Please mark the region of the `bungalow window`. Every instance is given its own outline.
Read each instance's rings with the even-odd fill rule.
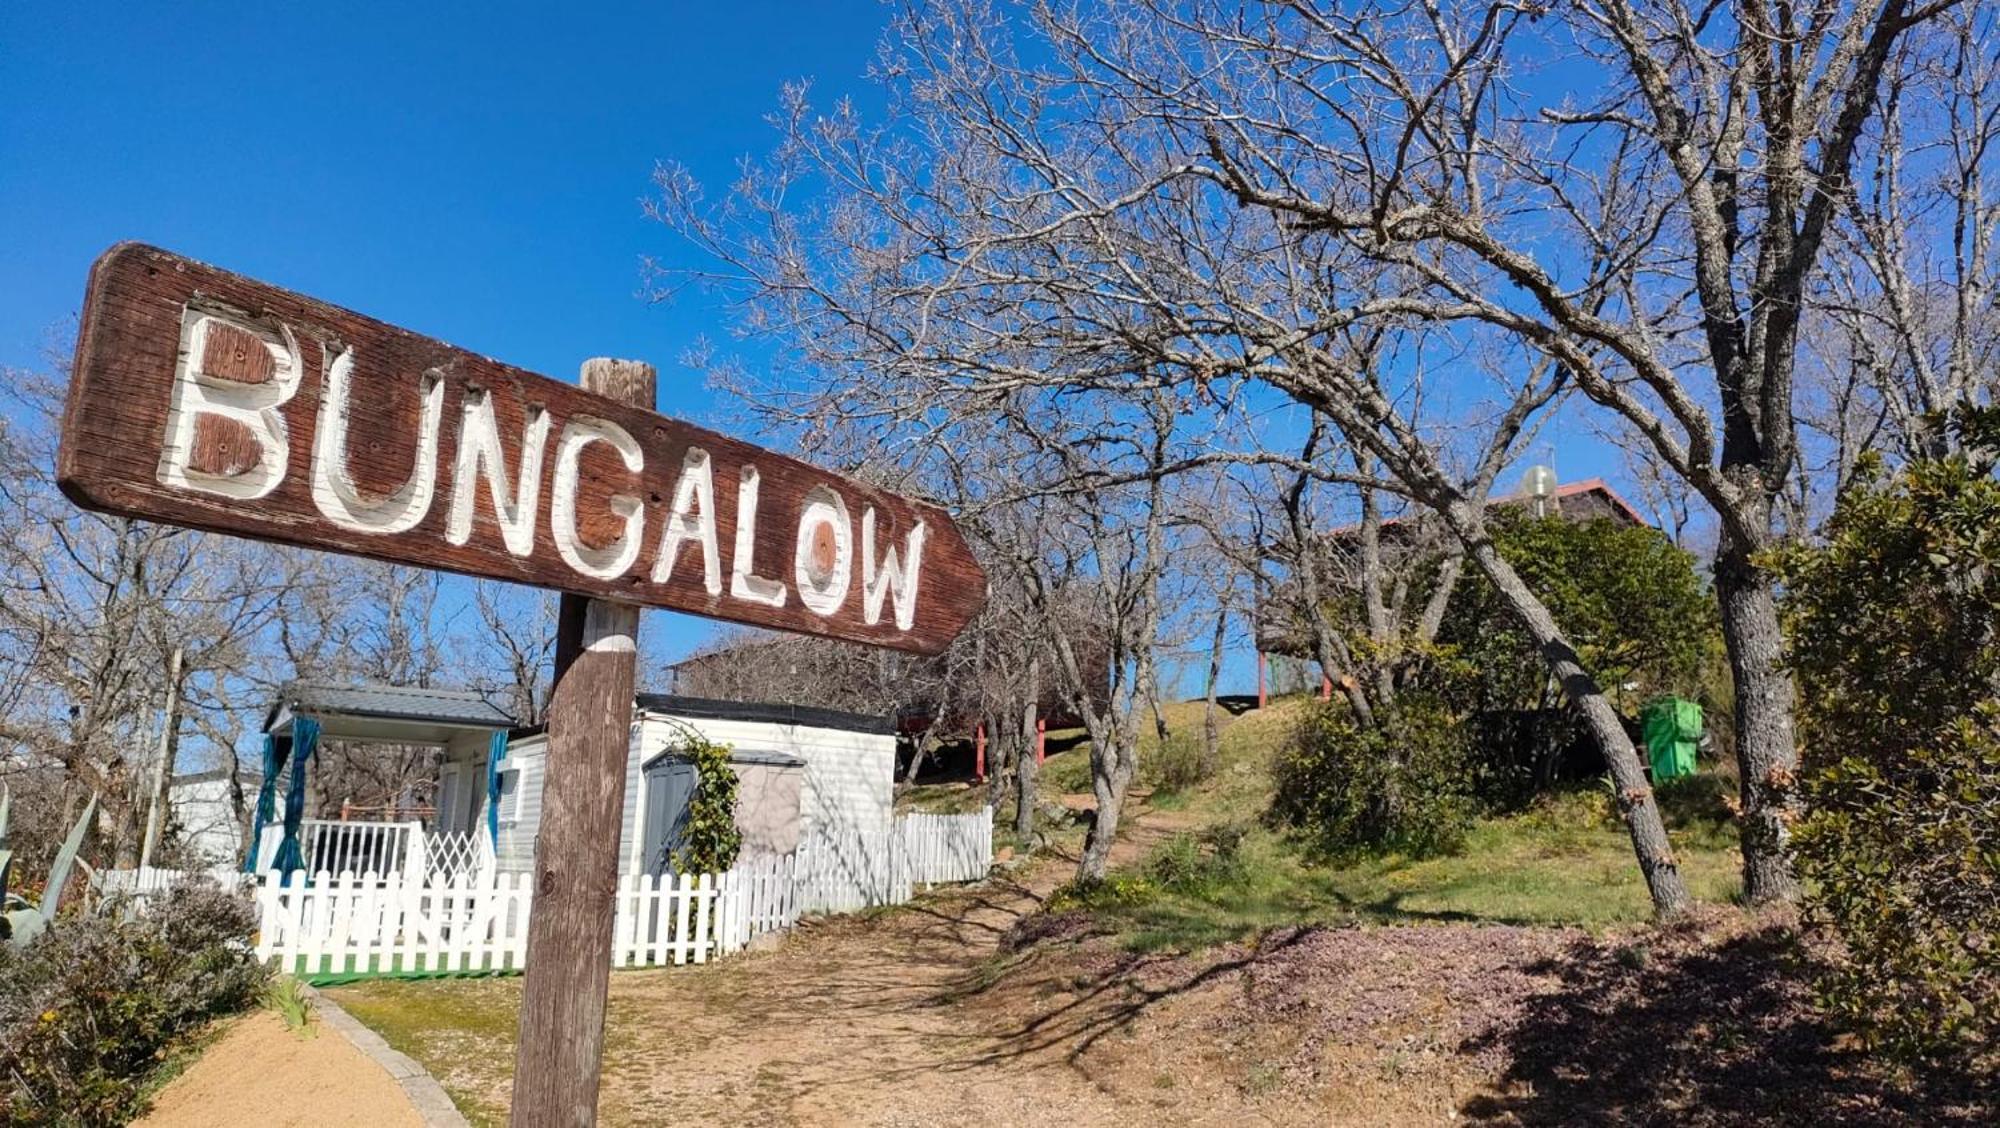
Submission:
[[[503,769],[499,774],[499,797],[498,804],[499,820],[502,824],[511,825],[517,824],[522,816],[524,784],[527,771],[525,767]]]
[[[519,820],[521,769],[503,769],[498,775],[499,790],[498,811],[498,820],[504,824],[513,824]]]

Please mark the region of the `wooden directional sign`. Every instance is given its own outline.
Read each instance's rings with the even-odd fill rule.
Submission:
[[[939,652],[981,606],[983,573],[946,513],[715,433],[492,360],[316,300],[142,245],[119,244],[93,265],[62,431],[58,481],[74,502],[107,512],[920,652]]]

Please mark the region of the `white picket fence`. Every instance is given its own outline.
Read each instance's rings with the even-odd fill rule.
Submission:
[[[391,870],[244,875],[228,869],[205,871],[102,871],[98,888],[146,900],[192,878],[209,877],[231,888],[250,888],[261,918],[256,954],[295,975],[317,977],[517,971],[524,967],[533,875],[457,867],[451,873],[425,866],[430,878],[411,880],[406,866]],[[916,886],[983,879],[992,859],[992,823],[985,811],[967,815],[906,814],[889,824],[886,851],[888,885],[867,891],[829,866],[818,881],[799,854],[745,856],[720,875],[623,876],[617,886],[611,962],[614,968],[698,964],[741,950],[758,934],[790,928],[802,913],[908,901]]]
[[[441,882],[409,883],[399,874],[317,873],[307,881],[302,873],[262,875],[255,889],[261,924],[256,953],[292,974],[310,977],[517,971],[525,965],[528,921],[533,899],[532,875],[501,873],[488,880],[461,873]],[[791,926],[798,918],[792,856],[749,858],[722,875],[625,875],[617,886],[611,960],[613,967],[643,967],[700,963],[744,948],[756,934]]]
[[[891,836],[891,852],[897,892],[896,903],[909,899],[912,885],[978,881],[986,877],[993,860],[992,818],[990,811],[983,809],[977,812],[956,815],[916,812],[901,815],[895,820]]]
[[[135,902],[142,910],[154,899],[174,888],[191,881],[209,880],[227,891],[248,888],[252,882],[252,877],[230,865],[197,870],[184,870],[149,867],[134,869],[109,869],[96,871],[91,880],[101,896],[120,896]]]
[[[790,928],[802,913],[798,888],[796,854],[742,855],[727,873],[721,874],[717,886],[718,894],[727,904],[718,941],[724,953],[742,950],[756,935]]]

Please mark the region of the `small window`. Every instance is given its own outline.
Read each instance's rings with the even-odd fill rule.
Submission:
[[[518,821],[520,814],[522,769],[516,768],[503,770],[499,774],[499,802],[498,809],[500,821],[512,824]]]

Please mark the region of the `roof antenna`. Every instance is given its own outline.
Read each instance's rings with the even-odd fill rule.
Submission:
[[[1549,517],[1551,504],[1557,488],[1557,474],[1553,466],[1545,463],[1539,463],[1529,467],[1523,475],[1521,491],[1530,499],[1530,507],[1536,519]]]

